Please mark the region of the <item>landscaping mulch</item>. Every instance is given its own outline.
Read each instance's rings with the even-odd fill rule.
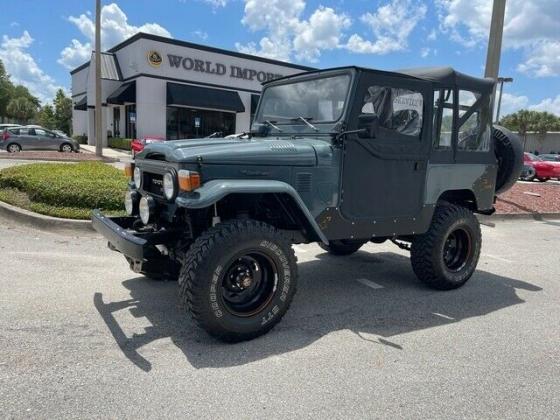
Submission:
[[[114,162],[115,159],[105,157],[99,158],[95,154],[87,153],[65,153],[54,151],[24,151],[17,153],[0,153],[0,159],[27,160],[62,161],[72,162],[89,161],[93,161]]]
[[[518,182],[509,190],[498,196],[495,206],[496,210],[496,214],[545,214],[560,213],[560,182],[549,181],[545,183],[535,182]]]

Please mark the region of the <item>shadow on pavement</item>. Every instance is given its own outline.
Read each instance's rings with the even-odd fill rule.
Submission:
[[[333,331],[350,330],[363,339],[400,350],[407,347],[393,342],[392,337],[409,332],[440,326],[483,315],[524,302],[516,293],[516,289],[536,292],[543,289],[532,284],[479,270],[462,289],[446,292],[434,291],[423,286],[415,277],[410,267],[409,258],[391,252],[379,253],[359,252],[349,257],[333,257],[327,254],[318,254],[317,259],[298,264],[299,272],[298,292],[286,316],[270,333],[253,341],[236,344],[224,344],[215,340],[198,328],[187,314],[180,308],[176,282],[155,282],[142,277],[127,280],[122,283],[130,292],[131,299],[114,302],[105,302],[102,293],[94,293],[94,304],[125,356],[143,371],[150,371],[153,364],[137,351],[143,346],[156,340],[169,337],[195,368],[215,368],[241,365],[303,348]],[[126,334],[113,314],[127,308],[134,317],[145,317],[151,325],[138,334]],[[383,285],[382,289],[371,289],[356,281],[359,277]],[[373,339],[369,334],[379,336]]]

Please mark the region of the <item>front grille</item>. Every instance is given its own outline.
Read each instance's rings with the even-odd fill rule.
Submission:
[[[157,174],[148,173],[144,173],[143,184],[143,190],[152,194],[159,196],[163,196],[163,175]]]

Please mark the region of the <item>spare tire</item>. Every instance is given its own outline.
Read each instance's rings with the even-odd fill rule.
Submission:
[[[519,177],[523,168],[523,149],[520,137],[505,128],[500,126],[493,126],[493,133],[494,149],[498,164],[495,193],[498,194],[505,192],[512,187]]]

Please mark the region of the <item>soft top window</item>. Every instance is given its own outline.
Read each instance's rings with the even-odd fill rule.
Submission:
[[[402,134],[410,136],[419,137],[422,129],[423,115],[423,97],[421,93],[406,89],[400,88],[394,88],[374,85],[368,88],[363,101],[362,113],[367,114],[374,114],[378,116],[380,125],[385,128],[396,131]]]

